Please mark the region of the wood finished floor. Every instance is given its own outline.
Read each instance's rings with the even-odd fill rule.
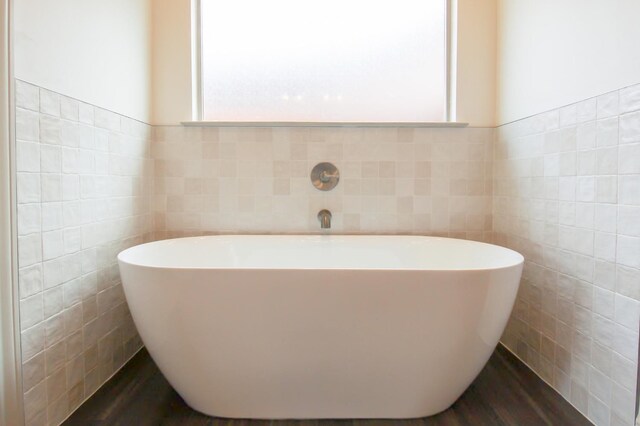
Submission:
[[[461,425],[591,425],[589,421],[503,347],[499,345],[486,366],[471,386],[452,407],[436,416],[407,420],[305,420],[297,421],[237,420],[209,417],[192,410],[171,387],[158,369],[146,350],[142,350],[115,376],[77,410],[63,425],[69,426],[112,425],[132,425],[265,426],[397,426]]]

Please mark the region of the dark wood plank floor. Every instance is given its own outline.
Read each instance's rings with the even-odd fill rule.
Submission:
[[[465,425],[591,425],[589,421],[503,347],[499,346],[482,372],[460,399],[448,410],[438,415],[421,419],[403,420],[315,420],[293,421],[237,420],[209,417],[190,409],[164,378],[146,351],[141,351],[115,376],[77,410],[63,425],[69,426],[82,425],[132,425],[265,426],[396,426]]]

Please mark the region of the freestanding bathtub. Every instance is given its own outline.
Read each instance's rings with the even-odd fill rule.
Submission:
[[[118,255],[125,294],[138,330],[150,354],[173,387],[192,408],[210,415],[234,418],[412,418],[432,415],[448,408],[467,388],[482,369],[497,344],[512,309],[522,270],[523,256],[509,249],[477,242],[443,238],[403,236],[211,236],[160,241],[129,248]]]

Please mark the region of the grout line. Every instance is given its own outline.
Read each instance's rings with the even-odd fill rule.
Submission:
[[[90,102],[82,100],[78,98],[64,94],[60,92],[50,89],[44,87],[26,80],[15,78],[15,80],[24,83],[31,85],[39,89],[47,90],[48,91],[73,100],[86,104],[95,108],[98,108],[128,119],[135,121],[139,123],[148,126],[152,125],[139,119],[131,117],[122,113],[117,112],[112,110],[108,108],[102,107]],[[26,109],[24,110],[29,111],[39,114],[43,114],[49,116],[49,114],[44,113],[39,110],[37,111]],[[92,127],[96,127],[95,125]]]
[[[536,116],[548,113],[557,110],[586,101],[610,94],[616,92],[630,88],[640,84],[640,83],[635,83],[616,89],[612,90],[596,95],[573,102],[552,108],[527,116],[514,120],[500,124],[496,124],[495,128],[497,129],[504,126],[515,123],[532,118]],[[629,112],[620,114],[621,113],[616,114],[617,117],[634,111]],[[608,118],[613,118],[611,117],[605,117]],[[596,117],[596,121],[598,120]]]

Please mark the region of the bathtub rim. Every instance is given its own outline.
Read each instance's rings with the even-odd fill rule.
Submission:
[[[523,255],[517,251],[503,246],[480,241],[457,238],[422,235],[356,234],[331,234],[327,235],[319,234],[215,234],[209,235],[182,237],[164,239],[138,244],[120,251],[117,256],[118,263],[136,267],[160,270],[191,271],[195,270],[228,271],[344,271],[362,272],[369,271],[379,272],[383,271],[394,272],[406,271],[411,272],[446,272],[450,273],[492,271],[499,271],[523,266],[525,259]],[[408,238],[461,241],[479,245],[496,247],[515,255],[518,261],[505,265],[494,267],[470,268],[426,268],[404,267],[383,268],[369,267],[279,267],[274,268],[243,266],[168,266],[152,265],[129,261],[124,259],[128,252],[149,245],[165,241],[218,238],[219,237],[239,237],[243,238],[260,237],[357,237],[394,238],[402,237]]]

